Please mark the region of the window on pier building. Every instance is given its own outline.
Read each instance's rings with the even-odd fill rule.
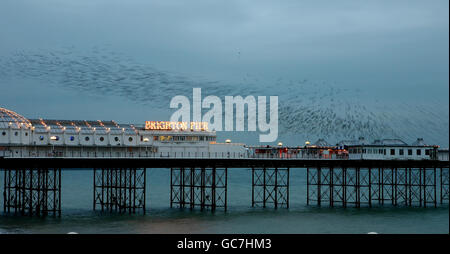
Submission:
[[[421,149],[417,149],[416,153],[417,155],[421,155]]]
[[[408,149],[408,154],[410,157],[413,153],[412,149]]]
[[[215,137],[211,136],[206,136],[206,141],[214,141],[217,139]]]
[[[399,149],[399,155],[404,155],[404,149]]]
[[[425,155],[429,156],[430,154],[430,150],[428,149],[425,150]]]
[[[188,141],[198,141],[199,139],[199,137],[197,136],[187,136],[186,139]]]
[[[160,136],[160,141],[171,141],[173,138],[173,136]]]
[[[395,149],[390,149],[390,155],[395,155]]]

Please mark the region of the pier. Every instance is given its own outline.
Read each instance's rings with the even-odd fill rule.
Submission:
[[[333,146],[321,139],[312,144],[308,140],[305,145],[288,147],[279,142],[277,146],[264,145],[252,146],[240,143],[233,143],[228,139],[223,143],[218,143],[215,131],[208,129],[208,123],[193,122],[146,121],[145,125],[119,124],[113,120],[105,121],[28,119],[8,109],[0,108],[0,169],[3,173],[3,215],[12,214],[27,216],[61,216],[62,184],[60,171],[68,169],[92,169],[93,200],[92,205],[93,210],[105,213],[146,213],[147,180],[146,171],[150,169],[170,169],[170,199],[167,204],[172,208],[197,209],[211,211],[221,210],[226,211],[228,206],[228,168],[247,169],[251,174],[251,207],[286,209],[290,208],[290,172],[299,170],[305,173],[307,193],[306,197],[307,205],[337,207],[368,207],[379,206],[436,207],[449,201],[449,150],[427,144],[421,137],[409,145],[398,139],[385,139],[368,142],[362,136],[357,140],[344,140]]]
[[[300,170],[304,172],[307,180],[307,205],[333,207],[369,207],[382,206],[405,207],[437,207],[449,202],[449,162],[436,160],[340,160],[281,158],[198,158],[185,157],[143,158],[0,158],[0,168],[3,172],[3,195],[4,199],[3,210],[5,215],[10,214],[29,216],[61,215],[61,184],[61,170],[77,168],[91,169],[93,176],[93,210],[111,213],[145,213],[147,206],[145,202],[147,180],[145,174],[147,169],[170,168],[170,207],[196,209],[211,211],[222,210],[226,211],[228,204],[227,190],[228,168],[251,169],[252,203],[248,206],[266,208],[289,208],[289,171]]]

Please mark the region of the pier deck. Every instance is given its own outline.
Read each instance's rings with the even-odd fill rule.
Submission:
[[[50,158],[25,158],[0,158],[0,169],[5,168],[33,167],[66,168],[100,168],[104,167],[129,168],[163,168],[186,167],[215,167],[238,168],[267,167],[287,167],[291,168],[326,167],[368,168],[370,167],[391,168],[400,168],[404,167],[411,168],[434,168],[449,167],[449,161],[429,160],[379,160],[317,159],[275,158],[196,158],[192,157],[184,158],[180,157],[176,158],[155,157],[139,158],[73,158],[68,157],[60,158],[56,157]]]

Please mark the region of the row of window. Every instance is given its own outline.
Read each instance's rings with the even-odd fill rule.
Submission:
[[[352,149],[349,149],[349,153],[352,154],[381,154],[386,155],[386,149],[367,149],[356,148]],[[401,155],[405,155],[405,150],[407,150],[408,157],[413,155],[413,149],[398,149],[398,155],[403,156]],[[389,149],[390,155],[396,155],[396,149]],[[422,156],[422,150],[420,149],[416,149],[416,155],[420,156],[421,154]],[[430,150],[428,149],[425,150],[425,155],[430,155]]]
[[[6,136],[6,132],[4,130],[2,133],[2,136]],[[13,135],[18,136],[19,133],[17,131],[13,133],[15,134]],[[25,136],[28,136],[28,132],[25,132]]]
[[[155,136],[154,135],[153,140],[158,141],[193,141],[216,141],[216,137],[212,136]],[[54,141],[56,141],[60,140],[60,136],[52,136]],[[75,136],[71,136],[69,137],[70,141],[75,141]],[[44,136],[40,136],[38,140],[42,141],[46,138]],[[118,142],[119,141],[119,137],[114,137],[114,141]],[[133,137],[129,137],[128,139],[130,143],[131,142],[133,141]],[[84,141],[89,141],[90,137],[86,136]],[[100,137],[99,139],[102,143],[104,141],[104,137]],[[2,135],[5,136],[7,132],[2,132]],[[18,136],[18,132],[15,132],[15,136]],[[143,137],[141,135],[141,141],[143,141]],[[28,136],[28,133],[25,133],[26,136]]]
[[[58,141],[60,139],[59,136],[51,136],[55,138],[52,139]],[[91,137],[87,136],[83,139],[85,139],[85,141],[89,141]],[[74,141],[75,139],[75,137],[74,136],[70,136],[70,141]],[[39,139],[39,140],[43,141],[45,138],[44,136],[40,136]],[[114,141],[118,142],[119,141],[119,137],[114,137]],[[102,143],[105,139],[104,137],[100,137],[99,139]],[[129,142],[132,142],[134,138],[130,137],[128,139]]]
[[[416,155],[420,156],[422,154],[422,150],[420,149],[416,149]],[[413,155],[413,149],[407,149],[408,154],[409,156]],[[390,149],[390,155],[396,155],[396,153],[395,149]],[[399,155],[404,155],[405,149],[399,149]],[[425,150],[425,155],[429,156],[430,154],[430,150],[428,149]]]

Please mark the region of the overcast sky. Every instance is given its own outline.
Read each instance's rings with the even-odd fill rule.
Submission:
[[[409,100],[414,100],[419,97],[438,99],[446,109],[448,120],[449,56],[449,0],[417,1],[394,1],[390,0],[358,1],[291,1],[231,0],[217,1],[207,0],[173,1],[167,0],[157,1],[135,0],[120,1],[104,0],[74,0],[70,1],[50,0],[33,1],[17,0],[0,0],[0,56],[5,62],[15,52],[37,52],[71,48],[80,51],[98,48],[119,53],[140,63],[162,70],[201,79],[237,82],[246,77],[253,77],[258,81],[269,83],[275,79],[296,80],[307,79],[380,93],[384,96],[400,96]],[[27,99],[19,103],[13,98],[20,96],[34,97],[36,86],[44,88],[45,84],[39,83],[34,84],[28,80],[21,84],[22,90],[15,96],[0,93],[0,104],[34,118],[35,111],[45,111],[53,117],[65,118],[67,112],[50,110],[53,106],[47,97]],[[84,108],[101,102],[97,97],[91,102],[68,98],[55,102]],[[8,81],[0,79],[0,86],[11,86]],[[133,102],[119,102],[128,105]]]
[[[100,0],[75,0],[71,1],[49,0],[35,1],[13,0],[1,0],[0,5],[0,49],[2,53],[14,50],[58,47],[72,45],[80,48],[108,44],[118,50],[163,69],[217,78],[232,78],[231,74],[239,76],[249,72],[256,76],[295,78],[307,77],[315,79],[339,81],[360,86],[365,84],[410,85],[425,81],[435,85],[448,86],[448,19],[448,0],[394,1],[253,1],[239,0],[213,1],[209,0],[181,1],[150,1],[138,0],[122,1]]]

